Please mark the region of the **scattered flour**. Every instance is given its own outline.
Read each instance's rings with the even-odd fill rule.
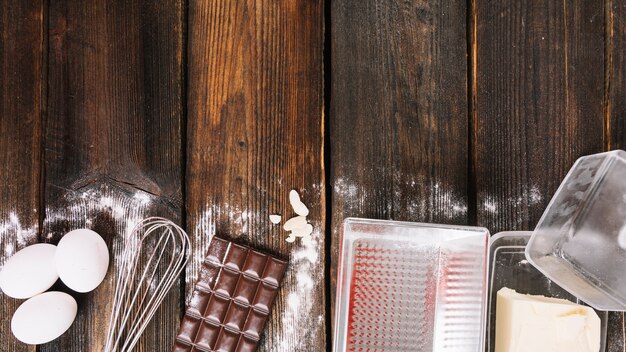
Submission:
[[[403,220],[448,222],[457,220],[466,216],[468,209],[466,201],[443,183],[436,181],[429,181],[424,177],[418,176],[405,178],[397,174],[393,176],[395,188],[387,202],[387,215],[391,218],[403,213]],[[349,207],[358,207],[372,199],[382,200],[377,196],[372,196],[379,191],[359,188],[355,183],[339,176],[334,182],[333,191],[337,198],[345,202]],[[414,188],[428,182],[429,193],[420,198],[409,197],[401,190]]]
[[[430,215],[432,219],[442,219],[445,221],[454,221],[455,219],[465,217],[468,209],[466,201],[450,190],[450,187],[443,185],[439,182],[435,182],[431,187],[428,201],[431,209],[438,209],[438,211]],[[409,181],[414,185],[416,180]]]
[[[206,205],[205,210],[201,211],[199,216],[195,220],[195,225],[193,229],[193,233],[189,233],[191,241],[191,257],[186,267],[186,301],[188,302],[191,297],[194,283],[197,278],[201,263],[204,257],[209,244],[216,231],[216,221],[215,214],[219,214],[219,209],[213,206]]]
[[[274,335],[272,343],[273,350],[282,352],[303,350],[306,346],[312,346],[319,333],[323,333],[322,329],[324,322],[322,316],[314,313],[324,309],[315,305],[320,301],[323,294],[323,270],[320,266],[320,231],[316,230],[311,241],[305,243],[292,252],[289,266],[284,278],[283,289],[291,290],[286,294],[286,306],[282,309],[281,322],[278,332]],[[314,227],[318,229],[319,225]]]
[[[10,212],[9,214],[3,217],[0,217],[0,248],[2,248],[2,252],[0,254],[0,265],[3,265],[6,260],[18,250],[37,241],[38,226],[36,223],[29,226],[23,225],[18,215],[14,212]]]
[[[358,191],[356,184],[353,183],[340,177],[335,180],[333,187],[333,191],[337,194],[340,195],[342,199],[351,200],[356,200]]]
[[[525,205],[530,206],[538,205],[542,202],[543,198],[539,189],[535,184],[530,187],[523,187],[521,194],[517,197],[509,197],[500,201],[491,195],[478,197],[484,199],[482,206],[484,212],[494,215],[499,214],[499,209],[509,207],[517,208]]]
[[[493,214],[497,214],[498,212],[498,208],[494,200],[487,198],[484,202],[483,206],[484,206],[485,211],[486,211]]]
[[[111,231],[107,233],[102,233],[103,236],[114,235],[112,243],[113,265],[119,266],[124,247],[123,242],[136,226],[138,222],[149,216],[150,209],[153,205],[155,196],[142,191],[136,191],[131,198],[126,191],[107,185],[100,185],[88,189],[66,194],[59,206],[52,208],[47,206],[43,226],[43,235],[48,241],[55,242],[63,235],[65,230],[80,228],[92,228],[105,227],[101,230]],[[114,275],[108,275],[111,281]]]

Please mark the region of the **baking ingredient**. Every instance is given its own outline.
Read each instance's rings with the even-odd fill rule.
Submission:
[[[288,220],[284,225],[284,229],[287,231],[291,231],[286,239],[286,242],[291,243],[295,242],[296,238],[298,237],[302,238],[302,243],[308,243],[312,240],[311,234],[313,231],[312,225],[308,223],[306,217],[309,213],[309,211],[305,204],[301,200],[297,190],[290,190],[289,197],[290,203],[294,211],[298,216]]]
[[[296,190],[291,190],[289,194],[289,200],[292,207],[295,213],[301,216],[307,216],[309,213],[309,211],[305,204],[302,202],[298,193]]]
[[[107,272],[109,261],[109,254],[107,246],[105,242],[100,235],[93,231],[88,229],[78,229],[69,232],[63,236],[58,244],[55,259],[56,266],[60,279],[71,289],[78,292],[88,292],[96,288],[103,280]]]
[[[274,224],[279,224],[281,220],[281,216],[279,215],[271,215],[269,216],[270,222],[272,222]]]
[[[303,239],[301,240],[305,242],[311,240],[311,235],[313,231],[313,227],[312,225],[307,223],[304,227],[300,228],[293,229],[287,238],[286,241],[290,243],[294,242],[297,237],[299,237]]]
[[[39,344],[46,343],[55,339],[65,332],[72,325],[77,313],[77,304],[74,298],[65,293],[53,291],[40,294],[29,299],[22,304],[15,312],[11,321],[11,330],[16,338],[21,341],[28,344]]]
[[[58,277],[57,271],[54,264],[54,260],[56,249],[55,245],[41,243],[32,245],[24,248],[16,253],[7,260],[0,273],[0,288],[4,294],[14,298],[21,299],[29,298],[43,292],[49,288],[57,281]]]
[[[184,316],[172,351],[235,351],[255,351],[263,332],[286,269],[287,262],[247,247],[241,246],[214,236],[210,244],[191,298]]]
[[[305,216],[297,216],[286,221],[284,225],[283,226],[284,230],[289,231],[296,229],[304,228],[307,224],[307,220]]]
[[[600,348],[600,319],[592,308],[561,299],[530,295],[520,294],[509,288],[503,288],[497,292],[496,319],[496,337],[495,352],[598,352]]]
[[[285,231],[290,231],[289,235],[286,239],[286,242],[291,243],[295,242],[296,238],[298,237],[302,238],[302,243],[311,242],[313,229],[312,225],[308,223],[306,216],[310,213],[305,204],[301,200],[297,190],[291,190],[289,194],[289,200],[294,212],[298,215],[286,221],[283,227]],[[270,215],[270,221],[275,224],[279,223],[281,218],[277,215]]]

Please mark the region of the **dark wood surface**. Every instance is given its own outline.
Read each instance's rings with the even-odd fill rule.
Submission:
[[[626,147],[625,93],[626,7],[617,1],[419,1],[340,0],[254,1],[69,1],[26,2],[5,0],[0,7],[0,178],[0,265],[15,251],[39,240],[56,243],[69,228],[90,227],[101,233],[112,247],[112,258],[121,251],[117,242],[135,222],[146,216],[161,215],[185,225],[192,239],[192,260],[177,290],[172,291],[142,339],[138,351],[169,351],[179,322],[181,310],[211,236],[216,234],[246,242],[290,259],[291,264],[261,344],[261,351],[324,351],[329,347],[340,224],[347,216],[486,226],[493,233],[505,230],[531,230],[572,163],[581,155]],[[36,349],[43,351],[99,351],[102,347],[116,266],[114,260],[107,278],[95,292],[76,296],[80,308],[76,323],[59,339]],[[287,194],[296,188],[312,211],[308,218],[315,228],[313,245],[286,244],[284,231],[269,222],[269,214],[292,217]],[[10,316],[20,302],[0,294],[0,351],[36,351],[16,341],[10,334]],[[610,315],[608,352],[625,350],[623,313]]]
[[[565,174],[578,157],[603,151],[604,127],[603,101],[604,85],[603,2],[507,1],[493,2],[476,0],[473,19],[472,54],[472,126],[474,183],[476,195],[477,223],[486,226],[494,233],[505,230],[533,229]]]
[[[322,87],[323,41],[323,2],[306,0],[286,1],[251,1],[191,2],[189,8],[187,105],[188,109],[186,189],[187,225],[192,240],[193,260],[187,268],[187,278],[195,278],[211,236],[216,234],[245,241],[258,247],[268,249],[289,259],[290,263],[259,350],[271,351],[324,351],[327,315],[325,309],[325,220],[326,216],[323,135],[324,131]],[[292,244],[285,242],[286,234],[281,227],[269,221],[269,214],[280,214],[285,220],[295,215],[287,199],[290,189],[296,189],[310,209],[308,220],[314,226],[313,243],[304,247],[299,240]],[[196,279],[187,281],[186,291],[190,292]]]
[[[142,218],[155,215],[164,216],[180,223],[182,219],[183,160],[182,145],[183,127],[183,3],[177,0],[154,2],[149,1],[121,2],[50,1],[47,32],[49,37],[47,113],[45,127],[45,174],[43,180],[45,212],[40,240],[55,243],[70,229],[86,227],[93,229],[102,235],[111,249],[112,262],[107,276],[98,289],[86,294],[76,295],[79,308],[77,319],[69,330],[58,339],[40,347],[40,351],[89,351],[102,349],[106,335],[116,275],[123,249],[122,238]],[[180,308],[180,289],[170,291],[157,315],[142,336],[139,350],[148,351],[164,350],[173,343],[179,324]]]
[[[45,107],[45,96],[44,92],[45,80],[43,41],[44,9],[42,1],[13,3],[3,2],[0,6],[0,174],[0,266],[10,256],[18,250],[36,242],[40,226],[41,204],[40,190],[42,138],[42,118]],[[10,332],[10,317],[21,302],[10,298],[0,292],[0,351],[35,351],[34,347],[25,345],[16,340]]]
[[[605,87],[606,91],[604,115],[605,130],[605,150],[618,149],[626,150],[626,31],[626,4],[618,1],[611,0],[607,2],[605,36]],[[611,351],[626,351],[626,318],[624,313],[611,313],[609,317],[609,340]]]
[[[330,135],[332,202],[331,292],[334,292],[341,223],[346,216],[442,223],[466,224],[468,220],[468,135],[466,43],[466,1],[388,2],[355,0],[332,2],[332,81],[330,123]]]

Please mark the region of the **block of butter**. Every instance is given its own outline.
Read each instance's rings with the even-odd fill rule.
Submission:
[[[598,352],[600,348],[601,324],[599,317],[592,308],[576,304],[567,300],[547,297],[521,294],[509,288],[503,288],[497,292],[496,315],[496,335],[495,352]]]

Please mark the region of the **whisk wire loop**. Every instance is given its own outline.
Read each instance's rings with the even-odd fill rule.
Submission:
[[[176,283],[188,260],[190,241],[188,236],[182,228],[171,221],[160,217],[150,217],[139,222],[123,241],[124,247],[116,277],[116,282],[104,352],[124,352],[132,350],[172,286]],[[150,244],[156,237],[156,243]]]

